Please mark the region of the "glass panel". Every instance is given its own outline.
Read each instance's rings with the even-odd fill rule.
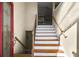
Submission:
[[[11,33],[10,26],[10,7],[9,3],[5,3],[7,2],[3,3],[3,56],[10,56],[10,38],[11,40],[10,31]]]
[[[40,16],[38,17],[39,21],[38,19],[39,24],[38,22],[39,26],[40,24],[44,24],[45,22],[43,15],[42,17]]]
[[[50,2],[38,2],[38,25],[52,25],[52,21],[51,23],[52,19],[52,3]]]

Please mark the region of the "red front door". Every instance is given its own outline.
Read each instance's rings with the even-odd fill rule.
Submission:
[[[13,49],[14,45],[13,47],[14,44],[13,43],[13,34],[14,36],[13,27],[13,4],[12,3],[4,2],[2,2],[4,3],[0,2],[0,56],[5,56],[3,57],[8,56],[13,56],[13,54],[14,50],[13,52],[14,47]]]

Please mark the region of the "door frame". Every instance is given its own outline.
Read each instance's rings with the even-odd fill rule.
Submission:
[[[11,23],[10,21],[11,25],[11,28],[10,26],[11,30],[11,45],[10,43],[11,47],[11,51],[10,49],[11,53],[10,51],[11,56],[14,56],[14,16],[13,12],[14,14],[14,9],[13,2],[5,2],[8,3],[11,5]],[[3,29],[2,31],[3,25],[2,26],[3,18],[3,2],[0,2],[0,57],[4,56],[3,55],[3,51],[2,53],[3,49],[2,51],[3,44],[2,43],[3,39],[2,41],[3,38],[2,37],[3,34],[2,33]]]

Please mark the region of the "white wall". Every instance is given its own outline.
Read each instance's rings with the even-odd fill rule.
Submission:
[[[25,39],[25,31],[28,30],[33,30],[35,20],[35,16],[37,13],[37,3],[35,2],[24,2],[26,3],[22,2],[15,2],[14,5],[14,30],[15,36],[17,36],[22,43],[25,44],[26,44]],[[17,42],[16,43],[14,47],[14,53],[19,53],[23,51],[24,50],[22,46]]]
[[[16,2],[14,4],[14,36],[17,36],[18,37],[20,41],[24,43],[25,41],[24,42],[25,38],[25,10],[26,12],[25,7],[25,3],[21,2],[23,3],[18,2],[20,3]],[[19,44],[16,40],[16,44],[14,46],[14,53],[19,53],[23,51],[23,46],[22,48],[21,44]]]
[[[54,14],[55,17],[57,22],[62,29],[63,30],[64,30],[73,22],[78,19],[79,15],[79,5],[78,7],[79,3],[76,3],[72,2],[74,3],[70,2],[66,2],[64,3],[60,6],[56,8],[58,9],[55,9]],[[77,23],[73,25],[70,29],[65,32],[65,35],[69,36],[65,39],[61,36],[60,39],[61,37],[60,41],[61,40],[62,43],[63,41],[64,45],[65,53],[66,55],[72,57],[70,56],[74,56],[72,54],[73,50],[75,52],[77,52]],[[58,33],[60,33],[59,29],[57,27]]]
[[[26,13],[25,18],[26,16],[26,20],[25,23],[26,21],[25,25],[26,23],[25,27],[26,25],[26,30],[33,30],[35,20],[35,16],[37,13],[37,3],[35,2],[29,2],[27,3],[26,4],[26,10],[25,15]]]
[[[60,41],[63,42],[64,50],[64,51],[66,55],[66,56],[71,57],[75,56],[71,53],[74,52],[76,53],[77,51],[77,23],[75,24],[68,30],[64,33],[66,37],[67,35],[67,38],[66,38],[62,35],[61,34]]]

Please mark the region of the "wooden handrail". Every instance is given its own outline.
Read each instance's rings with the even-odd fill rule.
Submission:
[[[35,15],[35,22],[33,32],[34,39],[35,41],[35,36],[36,26],[38,25],[37,20],[37,15]]]
[[[63,34],[63,35],[66,39],[68,37],[66,36],[62,33],[64,33],[69,29],[76,23],[78,19],[77,19],[72,23],[64,30],[62,30],[56,21],[55,17],[53,15],[53,19],[60,30],[61,32],[61,36]]]
[[[55,17],[53,15],[53,19],[59,29],[60,29],[61,33],[60,36],[62,34],[66,39],[67,37],[68,36],[64,36],[66,35],[62,33],[65,33],[64,32],[60,27],[56,21]]]
[[[15,39],[26,49],[26,47],[15,35]]]
[[[77,18],[76,20],[69,25],[64,31],[65,32],[73,26],[78,20]]]
[[[55,17],[53,15],[53,18],[56,24],[62,33],[63,32],[64,32],[59,26],[57,22],[56,21]]]
[[[38,17],[39,16],[35,15],[35,20],[34,27],[32,33],[32,38],[33,36],[32,42],[32,46],[34,46],[35,36],[36,31],[36,27],[38,24]],[[33,48],[32,50],[32,56],[33,54]]]

